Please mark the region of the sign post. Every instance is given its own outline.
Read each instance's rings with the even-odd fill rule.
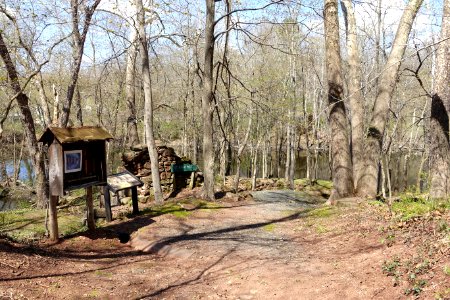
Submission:
[[[104,188],[104,197],[105,203],[106,219],[108,222],[112,221],[111,201],[110,196],[110,191],[116,194],[120,191],[127,189],[131,189],[132,194],[132,198],[133,214],[138,214],[139,210],[138,206],[138,202],[137,187],[143,185],[143,182],[137,177],[128,171],[124,171],[119,173],[111,175],[107,177],[107,184]]]

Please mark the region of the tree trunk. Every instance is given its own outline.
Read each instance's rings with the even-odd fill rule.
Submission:
[[[291,139],[290,156],[289,175],[289,181],[288,179],[290,189],[294,189],[294,179],[295,171],[296,153],[296,149],[295,145],[296,135],[292,129],[291,132]]]
[[[139,46],[141,57],[143,83],[145,104],[144,113],[144,120],[146,141],[150,158],[152,175],[152,184],[156,203],[162,204],[163,198],[160,181],[159,166],[158,154],[154,137],[153,118],[153,101],[151,88],[151,81],[149,65],[149,60],[146,35],[145,30],[145,13],[142,0],[135,0],[135,3],[137,12],[138,26]]]
[[[46,127],[50,125],[52,120],[51,121],[51,116],[48,104],[48,98],[45,92],[44,83],[43,84],[42,74],[40,73],[36,76],[40,76],[34,81],[37,89],[38,89],[40,102],[42,111],[44,116],[44,126]]]
[[[331,131],[331,139],[330,143],[332,159],[333,189],[329,200],[331,204],[338,199],[349,196],[353,193],[353,185],[351,157],[348,134],[348,123],[343,98],[343,85],[339,38],[338,8],[337,0],[325,0],[324,16],[325,18],[325,36],[326,58],[328,89],[328,101],[330,108],[329,123]]]
[[[2,33],[0,31],[0,55],[3,61],[10,80],[9,85],[10,83],[11,88],[17,96],[16,99],[21,114],[20,117],[22,125],[24,129],[28,152],[33,161],[33,164],[36,178],[35,183],[38,207],[44,207],[48,194],[46,186],[44,160],[41,150],[38,145],[33,117],[29,105],[29,98],[22,90],[16,68],[13,63],[7,47],[3,39]]]
[[[59,93],[57,89],[55,84],[53,84],[52,87],[54,99],[53,110],[53,114],[52,125],[56,126],[58,122],[59,116]]]
[[[81,95],[79,87],[79,85],[77,85],[76,90],[76,113],[77,125],[81,127],[82,125],[83,127],[83,115],[82,110]]]
[[[352,151],[353,173],[354,188],[356,188],[356,184],[361,178],[364,168],[364,147],[363,143],[364,139],[364,128],[363,124],[364,120],[364,113],[363,100],[360,81],[362,77],[361,69],[360,52],[357,39],[356,24],[353,7],[351,0],[342,0],[344,14],[346,18],[347,42],[347,46],[349,69],[349,81],[348,85],[349,101],[351,113],[351,139]]]
[[[288,123],[286,127],[286,151],[285,170],[285,178],[286,182],[289,182],[289,178],[291,162],[291,150],[292,144],[291,140],[292,134],[291,136],[290,116],[291,112],[289,110],[288,115],[289,115],[289,119]]]
[[[450,85],[449,87],[450,78],[450,0],[445,0],[444,4],[441,33],[441,42],[437,51],[436,76],[436,81],[435,92],[432,96],[431,108],[430,131],[430,138],[431,142],[430,153],[430,175],[431,179],[430,194],[431,198],[445,198],[449,196],[450,190],[450,161],[449,129],[450,93]]]
[[[357,191],[360,196],[364,196],[375,197],[377,192],[378,164],[381,158],[381,152],[386,123],[388,118],[390,101],[396,86],[399,68],[406,48],[409,35],[416,15],[423,1],[424,0],[411,0],[403,12],[395,38],[392,49],[380,79],[377,95],[374,105],[372,116],[365,145],[365,155],[364,172],[357,184]]]
[[[213,62],[215,38],[214,39],[215,0],[206,0],[206,20],[205,35],[204,66],[203,89],[202,105],[203,119],[203,147],[204,172],[203,199],[214,201],[215,199],[214,182],[214,156],[213,133],[213,114],[214,110],[213,101]]]
[[[131,42],[130,46],[127,51],[127,55],[126,76],[125,80],[126,90],[126,100],[128,111],[127,127],[128,141],[128,147],[140,143],[139,138],[137,125],[136,106],[135,96],[136,96],[135,88],[136,72],[136,65],[137,49],[136,45],[137,41],[137,36],[135,28],[131,28],[130,40]]]
[[[257,143],[256,147],[254,147],[252,163],[252,190],[253,192],[256,188],[257,180],[258,162],[258,150],[260,143],[260,139]]]

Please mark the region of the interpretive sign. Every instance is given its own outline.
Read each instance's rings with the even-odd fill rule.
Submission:
[[[119,190],[131,189],[132,194],[132,198],[133,214],[137,214],[139,211],[138,206],[138,202],[137,187],[143,185],[143,182],[137,177],[128,171],[124,171],[119,173],[111,175],[107,177],[107,184],[104,188],[104,197],[105,203],[106,219],[108,222],[112,221],[112,216],[110,195],[110,191],[116,194]]]
[[[110,175],[107,178],[107,183],[110,190],[115,193],[118,191],[122,190],[136,186],[142,186],[143,182],[137,177],[128,171],[124,171],[119,173]]]

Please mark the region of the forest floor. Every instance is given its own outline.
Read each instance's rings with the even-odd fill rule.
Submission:
[[[354,198],[345,199],[333,207],[325,206],[317,193],[305,193],[301,191],[269,190],[254,192],[242,192],[239,197],[226,194],[214,204],[194,200],[197,190],[183,192],[163,207],[148,207],[137,217],[117,219],[93,232],[85,232],[66,237],[56,244],[44,241],[27,244],[14,242],[0,237],[0,299],[250,299],[450,299],[450,211],[436,204],[433,210],[416,217],[396,215],[385,203]],[[127,239],[127,233],[131,238],[127,243],[121,243],[118,237]]]

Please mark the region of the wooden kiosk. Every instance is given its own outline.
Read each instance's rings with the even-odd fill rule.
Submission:
[[[49,190],[50,198],[49,207],[50,237],[53,241],[58,239],[57,209],[58,198],[64,194],[64,192],[75,189],[86,188],[87,220],[88,229],[95,229],[95,225],[92,192],[92,186],[97,185],[106,185],[107,181],[106,152],[106,142],[114,138],[102,127],[86,127],[70,128],[48,127],[38,141],[48,146],[49,171]]]

